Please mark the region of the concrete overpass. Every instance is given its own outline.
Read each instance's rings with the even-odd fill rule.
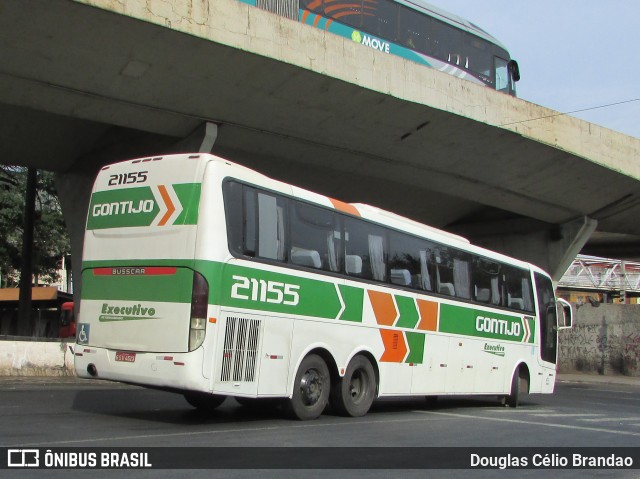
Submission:
[[[102,164],[126,158],[204,148],[273,176],[341,199],[373,204],[469,237],[473,242],[537,263],[559,278],[581,248],[591,254],[640,258],[640,139],[632,138],[397,58],[233,0],[5,0],[0,6],[0,142],[2,163],[32,166],[58,172],[60,191],[76,258],[81,248],[81,234],[92,176]],[[206,122],[217,126],[204,144]]]

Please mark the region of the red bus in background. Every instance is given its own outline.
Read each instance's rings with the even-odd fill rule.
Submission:
[[[60,338],[75,337],[76,333],[76,325],[74,313],[74,302],[66,302],[62,304],[61,309],[59,328],[59,333],[58,335]]]

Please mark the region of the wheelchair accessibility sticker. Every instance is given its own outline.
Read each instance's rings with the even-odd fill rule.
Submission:
[[[88,344],[89,340],[90,325],[87,323],[79,323],[79,329],[77,335],[77,343],[80,344]]]

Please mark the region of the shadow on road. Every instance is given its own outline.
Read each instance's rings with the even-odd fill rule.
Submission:
[[[192,425],[231,423],[242,423],[283,419],[287,418],[279,404],[275,403],[264,405],[241,405],[234,399],[229,397],[215,410],[204,412],[192,408],[180,394],[134,387],[129,388],[85,390],[77,392],[72,405],[73,410],[82,413],[136,419],[148,422],[185,425]],[[401,398],[387,398],[376,400],[367,416],[399,412],[406,412],[414,410],[455,411],[466,409],[505,409],[496,396],[462,397],[452,396],[440,398],[436,401],[428,401],[423,397]],[[521,403],[522,407],[527,407],[536,403],[527,397]],[[323,415],[335,416],[329,405]]]

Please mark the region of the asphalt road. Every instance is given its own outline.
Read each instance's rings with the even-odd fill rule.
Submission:
[[[524,447],[528,448],[593,447],[640,447],[640,386],[627,384],[558,383],[555,395],[527,395],[518,409],[505,408],[493,397],[469,397],[441,398],[434,407],[427,408],[423,398],[378,400],[368,415],[361,418],[344,418],[326,414],[314,421],[302,422],[285,419],[278,410],[257,411],[241,406],[231,398],[213,413],[203,415],[191,408],[180,395],[105,382],[68,379],[4,379],[0,380],[0,448],[24,448],[183,447],[189,450],[200,447],[293,447],[306,448],[382,447],[386,449],[416,447]],[[497,470],[406,470],[406,466],[394,471],[376,469],[372,471],[323,469],[286,471],[210,470],[182,470],[180,477],[454,477],[495,477]],[[554,477],[640,477],[640,470],[574,470],[553,471]],[[91,477],[174,477],[176,472],[164,469],[151,471],[90,471]],[[9,470],[9,477],[86,477],[87,471],[41,471]],[[550,471],[529,469],[500,471],[502,477],[542,477]],[[295,450],[303,460],[310,450]],[[249,460],[248,467],[259,467]]]

